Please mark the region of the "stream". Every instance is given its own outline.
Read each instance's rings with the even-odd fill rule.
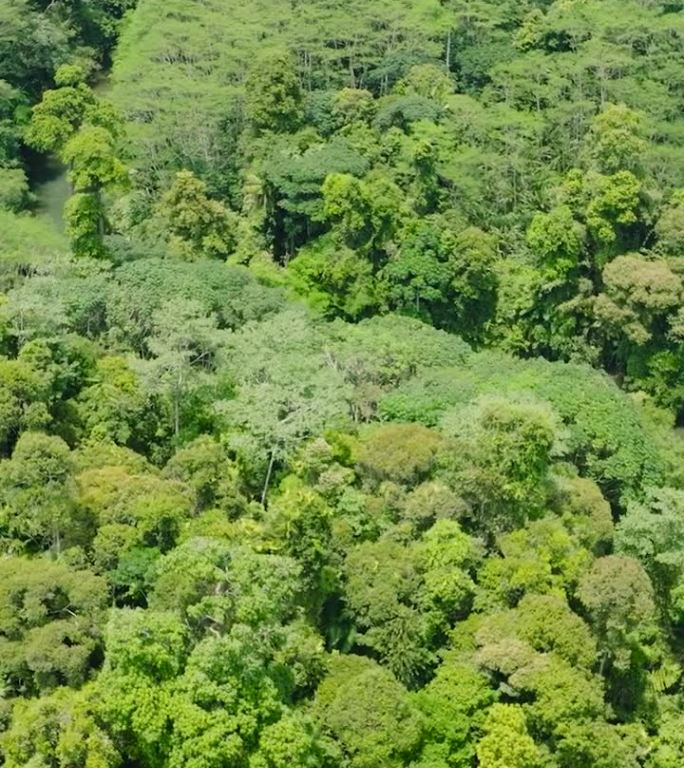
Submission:
[[[31,189],[37,200],[36,214],[46,216],[60,232],[64,230],[63,212],[65,204],[71,193],[71,188],[67,178],[67,169],[56,157],[48,156],[43,158],[31,170]]]

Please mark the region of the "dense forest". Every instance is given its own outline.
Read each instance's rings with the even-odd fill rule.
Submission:
[[[684,55],[684,0],[0,0],[0,764],[10,768],[681,768],[684,764]]]

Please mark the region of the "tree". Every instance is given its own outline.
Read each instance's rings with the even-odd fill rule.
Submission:
[[[268,152],[262,161],[263,167],[259,172],[263,180],[262,200],[251,203],[251,215],[260,215],[263,220],[262,226],[270,240],[276,260],[287,264],[301,245],[323,232],[322,223],[326,220],[324,188],[328,176],[359,178],[367,172],[369,165],[360,148],[355,147],[348,138],[340,135],[332,137],[325,143],[318,141],[311,135],[307,141],[305,133],[303,141],[286,137],[262,139],[269,144]],[[254,193],[249,194],[254,200]]]
[[[62,158],[69,166],[69,177],[75,191],[87,192],[98,188],[124,184],[127,172],[126,168],[115,152],[115,136],[105,127],[86,124],[65,143],[61,151]]]
[[[143,760],[150,766],[161,766],[168,757],[173,683],[184,667],[187,655],[187,633],[182,621],[175,613],[133,609],[112,611],[105,633],[106,663],[97,683],[101,698],[100,711],[114,738],[125,745],[127,755],[134,759]]]
[[[153,330],[152,322],[157,310],[162,310],[176,301],[199,303],[207,316],[215,316],[221,328],[237,329],[249,321],[257,321],[272,316],[283,308],[283,297],[280,290],[260,285],[247,269],[228,266],[221,262],[207,259],[190,262],[155,257],[133,260],[116,269],[114,283],[109,286],[106,299],[106,309],[111,331],[119,343],[131,348],[141,357],[149,357],[149,352],[146,343]]]
[[[484,662],[490,654],[495,661],[495,668],[504,673],[509,672],[504,665],[513,663],[515,669],[508,677],[508,683],[516,693],[516,697],[521,697],[530,702],[525,712],[531,731],[547,742],[555,737],[562,737],[564,730],[575,723],[589,723],[602,720],[605,707],[604,698],[605,694],[600,679],[582,670],[578,670],[554,654],[544,655],[530,654],[524,646],[504,644],[479,652]]]
[[[582,254],[585,237],[585,229],[574,219],[571,209],[567,206],[559,206],[546,213],[539,213],[535,215],[527,231],[527,241],[537,257],[549,282],[564,282],[573,280],[576,276]]]
[[[534,768],[543,764],[542,754],[528,732],[523,711],[515,705],[507,704],[494,704],[489,710],[483,726],[484,735],[477,744],[478,764],[484,768]]]
[[[247,501],[242,491],[242,483],[236,463],[230,459],[224,445],[205,435],[197,438],[176,451],[165,466],[164,473],[167,477],[187,484],[195,493],[197,509],[218,508],[225,511],[232,517],[239,516],[245,509]]]
[[[659,603],[667,609],[670,603],[670,592],[681,580],[684,573],[684,560],[681,556],[679,543],[684,535],[684,522],[680,509],[683,501],[682,492],[674,489],[665,488],[651,490],[642,502],[634,502],[629,506],[627,514],[621,519],[617,526],[615,539],[617,551],[639,561],[651,577]]]
[[[480,557],[477,546],[471,537],[464,533],[458,523],[453,520],[439,520],[430,528],[414,546],[417,568],[423,579],[423,583],[417,597],[417,603],[427,615],[430,634],[434,642],[438,641],[447,634],[457,619],[463,617],[469,607],[475,587],[469,573]]]
[[[89,384],[79,392],[76,404],[80,421],[86,436],[109,439],[118,444],[135,446],[141,450],[145,449],[150,432],[155,431],[159,417],[154,404],[146,394],[139,379],[131,368],[129,362],[123,357],[105,355],[97,360],[96,368],[91,377]]]
[[[12,721],[2,740],[6,766],[10,768],[19,768],[31,764],[48,766],[57,765],[61,768],[89,768],[94,765],[100,768],[118,768],[123,760],[110,736],[102,726],[97,714],[97,687],[90,684],[78,691],[62,688],[36,699],[18,700],[13,710]]]
[[[390,540],[362,543],[350,551],[345,559],[344,570],[345,576],[344,595],[355,624],[360,631],[356,643],[373,651],[404,684],[416,684],[421,680],[433,662],[429,639],[429,630],[425,615],[419,609],[417,597],[420,588],[421,578],[412,550]]]
[[[258,325],[246,325],[241,331],[230,338],[224,350],[226,368],[237,384],[237,397],[231,401],[221,401],[217,405],[223,423],[234,428],[229,440],[238,451],[242,462],[247,461],[260,473],[261,502],[266,501],[274,469],[291,457],[306,439],[327,427],[342,426],[348,421],[347,388],[339,373],[330,363],[323,351],[321,334],[302,312],[289,311]]]
[[[458,234],[439,228],[439,222],[422,223],[405,233],[402,245],[395,258],[389,260],[380,273],[380,279],[386,283],[384,289],[390,308],[429,320],[438,327],[456,331],[468,340],[478,340],[493,314],[496,301],[496,279],[493,269],[496,256],[492,238],[476,228],[470,228]]]
[[[203,391],[210,387],[208,374],[215,368],[217,353],[225,336],[218,328],[216,316],[207,313],[200,303],[193,300],[186,300],[157,310],[152,317],[152,331],[147,340],[147,346],[154,357],[150,360],[138,362],[142,383],[149,392],[163,397],[168,407],[170,427],[177,442],[183,428],[195,428],[211,418],[202,407]]]
[[[376,108],[372,93],[365,89],[351,88],[343,88],[335,94],[333,112],[339,127],[353,126],[360,123],[369,123],[375,114]]]
[[[612,247],[618,240],[620,236],[626,236],[629,227],[638,223],[638,210],[642,186],[640,181],[631,171],[621,170],[609,175],[605,175],[592,171],[583,175],[580,171],[574,170],[569,172],[563,187],[562,199],[581,216],[599,249]]]
[[[617,725],[597,722],[588,724],[570,726],[559,745],[558,754],[560,765],[572,768],[588,764],[600,768],[637,768],[649,750],[643,730],[635,724]]]
[[[187,540],[160,559],[154,568],[150,605],[160,610],[178,609],[186,622],[201,634],[228,634],[233,627],[248,626],[256,629],[269,627],[273,630],[297,616],[296,601],[301,589],[299,566],[291,558],[259,553],[214,539],[197,538]],[[272,641],[277,642],[274,631]]]
[[[73,466],[68,446],[59,438],[35,432],[24,432],[16,443],[11,460],[4,462],[0,465],[0,497],[3,503],[2,526],[7,537],[18,540],[29,550],[52,549],[58,556],[64,546],[81,544],[88,540],[90,533],[90,523],[76,508],[71,474]]]
[[[371,262],[364,258],[362,254],[330,237],[322,237],[302,248],[297,255],[288,265],[288,275],[295,290],[304,297],[312,308],[327,317],[341,317],[355,320],[371,314],[380,307],[380,295]]]
[[[654,748],[647,761],[648,768],[674,768],[682,758],[684,754],[684,742],[682,738],[681,723],[681,716],[677,713],[664,713],[662,721]]]
[[[578,469],[583,476],[594,480],[610,503],[622,508],[628,499],[642,488],[662,484],[663,466],[659,451],[646,431],[634,403],[606,376],[584,365],[551,364],[543,360],[515,360],[493,349],[468,357],[465,363],[441,370],[427,370],[382,396],[378,411],[383,420],[419,421],[429,426],[442,423],[445,434],[467,432],[470,419],[476,412],[465,408],[477,397],[512,397],[517,403],[522,392],[550,404],[563,431],[562,452]],[[531,498],[540,490],[538,484],[531,489]],[[460,486],[453,487],[460,493]]]
[[[282,713],[281,694],[275,678],[278,670],[268,666],[268,654],[263,651],[254,653],[256,636],[247,634],[242,637],[208,638],[197,645],[189,657],[185,672],[177,681],[172,702],[172,728],[168,744],[170,765],[194,768],[208,768],[221,762],[247,768],[250,753],[257,745],[261,731],[279,719]]]
[[[641,115],[623,104],[609,104],[594,118],[586,140],[586,151],[593,163],[600,172],[609,174],[624,171],[639,173],[641,166],[641,159],[648,145],[643,138],[643,119]]]
[[[234,215],[220,202],[207,196],[207,185],[190,171],[181,171],[176,174],[174,182],[162,198],[158,206],[158,212],[167,230],[172,235],[171,245],[183,258],[194,259],[200,256],[225,257],[231,253],[236,243],[236,223]]]
[[[429,477],[435,466],[436,457],[442,444],[441,437],[435,432],[419,424],[404,424],[397,423],[375,426],[362,434],[357,460],[362,475],[372,482],[378,483],[389,480],[410,487]]]
[[[92,543],[94,562],[99,569],[106,572],[115,571],[120,560],[127,552],[140,548],[155,548],[164,553],[175,545],[183,523],[191,516],[193,505],[192,492],[180,483],[160,478],[146,467],[114,465],[105,462],[104,466],[87,467],[77,477],[79,507],[88,513],[96,522],[96,533]]]
[[[455,83],[452,77],[440,67],[434,64],[428,63],[412,66],[405,78],[394,89],[398,91],[414,92],[420,96],[434,100],[443,104],[455,90]]]
[[[276,51],[261,57],[253,66],[245,84],[246,98],[245,109],[247,117],[255,131],[290,132],[297,128],[302,115],[302,94],[299,79],[291,58],[287,53]]]
[[[45,91],[40,103],[33,108],[32,119],[25,136],[27,143],[41,151],[60,151],[76,132],[85,118],[87,110],[95,106],[95,98],[92,92],[82,81],[74,84],[71,76],[73,72],[70,67],[63,66],[56,73],[55,77],[58,88]],[[79,75],[84,76],[82,70]]]
[[[321,189],[323,196],[323,212],[327,220],[331,222],[344,240],[352,247],[365,245],[373,234],[370,228],[372,205],[368,191],[363,181],[356,178],[350,174],[332,173],[327,176]]]
[[[107,649],[107,664],[104,671],[107,675],[141,675],[159,683],[174,678],[183,669],[187,647],[187,631],[180,618],[172,612],[143,611],[142,609],[120,609],[112,613],[106,629],[105,638]]]
[[[51,419],[47,406],[50,394],[44,378],[27,362],[20,360],[0,360],[0,428],[0,442],[5,456],[10,452],[21,430],[26,429],[39,429],[47,425]]]
[[[416,754],[422,734],[421,719],[404,688],[396,681],[390,672],[381,668],[372,660],[356,656],[333,656],[330,661],[329,673],[318,688],[311,713],[325,736],[331,739],[339,755],[352,768],[368,768],[379,765],[397,768]]]
[[[669,204],[662,212],[656,224],[656,232],[658,236],[658,246],[666,255],[681,256],[684,252],[684,192],[679,190],[672,197]]]
[[[525,527],[498,537],[497,545],[500,555],[492,553],[483,564],[478,576],[478,581],[484,591],[478,598],[484,605],[490,602],[513,606],[527,594],[549,594],[560,595],[571,594],[592,558],[590,552],[583,548],[557,518],[546,517],[528,523]]]
[[[101,258],[104,254],[102,239],[104,231],[103,224],[104,210],[101,200],[93,194],[83,192],[79,192],[72,195],[66,203],[64,209],[65,230],[70,239],[74,253],[87,258]]]
[[[24,171],[20,169],[4,168],[0,165],[0,208],[15,212],[18,212],[25,208],[30,199],[29,185]]]
[[[624,555],[612,555],[598,559],[579,584],[578,595],[590,618],[598,638],[602,672],[610,675],[611,687],[609,691],[614,704],[618,709],[628,711],[636,706],[642,696],[645,683],[644,658],[657,636],[654,630],[656,615],[653,590],[649,577],[638,561]]]
[[[454,277],[451,282],[451,289],[454,293],[454,303],[456,307],[456,316],[452,329],[461,334],[467,341],[476,342],[482,340],[488,322],[492,319],[497,299],[498,282],[495,269],[497,259],[496,242],[492,236],[476,227],[469,227],[451,239],[447,233],[447,241],[454,252],[453,263]]]
[[[287,768],[293,765],[302,766],[302,768],[317,768],[326,762],[325,750],[309,718],[294,712],[286,712],[281,719],[265,727],[260,734],[258,751],[250,757],[250,766],[254,768]]]
[[[275,543],[271,545],[274,551],[282,551],[297,561],[302,568],[303,578],[311,605],[311,611],[314,616],[334,588],[337,579],[330,563],[332,559],[332,521],[333,511],[322,497],[300,483],[283,481],[283,492],[270,504],[265,520],[265,534]]]
[[[635,347],[644,347],[652,338],[666,332],[668,315],[674,312],[679,305],[683,289],[681,278],[671,270],[664,260],[648,261],[636,255],[617,256],[603,268],[605,292],[597,297],[594,306],[596,316],[608,335],[623,335]]]
[[[415,694],[415,703],[425,717],[425,739],[421,758],[429,765],[431,760],[439,759],[456,768],[469,768],[475,756],[475,745],[477,734],[481,732],[487,709],[496,700],[496,693],[490,686],[486,677],[473,665],[463,661],[453,651],[448,653],[436,672],[435,677],[422,689]]]
[[[614,529],[611,509],[609,504],[602,494],[596,483],[586,478],[558,476],[555,480],[555,498],[553,504],[555,510],[562,520],[564,525],[573,535],[581,545],[594,554],[605,554],[612,541]]]
[[[475,587],[468,572],[477,557],[474,544],[455,521],[441,520],[425,533],[420,540],[407,546],[387,538],[359,544],[348,552],[344,565],[344,596],[359,632],[357,643],[373,650],[401,681],[410,686],[419,684],[434,661],[433,650],[444,638],[456,619],[466,614]]]
[[[481,658],[497,659],[498,648],[504,651],[507,646],[514,649],[516,642],[523,659],[528,655],[531,661],[530,669],[542,663],[542,658],[529,653],[529,649],[541,654],[553,654],[555,658],[562,659],[578,671],[589,672],[593,669],[597,655],[596,642],[588,625],[576,614],[572,612],[564,595],[538,594],[531,593],[522,598],[516,608],[493,612],[483,617],[476,631],[476,641],[483,649]],[[504,668],[509,662],[514,670],[518,664],[515,659],[516,654],[512,653],[513,659],[500,665]]]
[[[444,419],[444,431],[453,438],[453,444],[443,452],[443,475],[454,489],[465,498],[470,508],[469,515],[478,529],[489,534],[517,527],[528,518],[539,514],[545,500],[552,449],[555,438],[554,418],[552,412],[542,404],[508,401],[502,398],[484,398],[465,413],[460,412],[451,419]]]
[[[7,557],[0,561],[0,612],[2,616],[2,631],[0,635],[0,670],[5,690],[11,695],[31,695],[63,685],[76,687],[85,682],[91,669],[96,665],[101,645],[101,627],[104,621],[108,594],[104,580],[90,571],[72,569],[63,563],[40,559],[31,560],[20,557]]]

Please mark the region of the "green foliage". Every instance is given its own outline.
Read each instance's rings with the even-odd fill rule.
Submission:
[[[323,734],[332,740],[340,759],[351,768],[364,768],[377,765],[396,766],[416,753],[422,735],[422,724],[420,716],[405,690],[390,673],[368,659],[355,656],[336,656],[331,659],[329,674],[319,687],[313,706],[314,714],[321,724]]]
[[[617,105],[612,104],[606,106],[594,119],[587,137],[588,151],[593,162],[602,173],[613,173],[621,170],[636,171],[640,170],[641,158],[647,147],[643,137],[643,121],[640,115],[623,104]]]
[[[194,625],[227,631],[234,624],[258,627],[262,624],[286,622],[296,614],[295,601],[299,591],[299,570],[296,564],[287,558],[241,550],[212,539],[190,539],[164,556],[154,566],[153,591],[150,597],[151,605],[162,610],[176,608]]]
[[[493,271],[495,252],[492,238],[476,228],[467,229],[458,235],[447,230],[439,233],[434,226],[424,225],[408,233],[396,258],[390,260],[381,273],[381,280],[387,282],[385,289],[390,307],[399,311],[428,319],[433,325],[458,332],[466,339],[477,340],[486,324],[493,316],[496,299],[496,278]]]
[[[362,632],[357,639],[358,643],[375,651],[401,681],[415,686],[433,660],[431,650],[443,637],[456,618],[466,613],[474,587],[468,572],[476,557],[476,549],[472,540],[463,532],[455,521],[440,520],[415,543],[405,546],[389,539],[363,543],[351,550],[345,560],[345,597],[356,624]]]
[[[537,213],[532,221],[527,232],[527,241],[544,270],[548,282],[565,281],[572,277],[579,264],[585,234],[581,225],[575,220],[569,207],[561,205],[547,213]]]
[[[623,334],[636,346],[642,346],[651,340],[655,327],[662,324],[667,314],[679,305],[682,288],[681,278],[671,271],[665,261],[646,261],[636,256],[625,255],[617,257],[604,268],[603,277],[606,292],[597,297],[595,311],[607,333]]]
[[[25,173],[21,169],[7,168],[0,167],[0,208],[6,210],[14,212],[18,212],[25,208],[30,198],[29,187]]]
[[[3,737],[2,743],[6,765],[11,768],[29,765],[57,766],[64,768],[116,768],[121,765],[121,758],[111,738],[102,728],[97,716],[96,692],[93,686],[87,686],[76,692],[64,687],[40,698],[18,701],[13,710],[12,724]]]
[[[655,610],[652,586],[647,574],[636,560],[622,555],[612,555],[598,559],[579,585],[578,595],[593,622],[602,653],[618,670],[626,671],[638,662],[642,644],[652,639]]]
[[[272,53],[266,57],[262,57],[255,62],[245,84],[246,97],[245,104],[246,117],[256,131],[288,132],[296,128],[302,116],[302,91],[294,64],[288,53]]]
[[[542,761],[540,751],[528,733],[524,714],[520,708],[509,704],[494,704],[488,712],[483,726],[484,734],[478,744],[477,750],[478,764],[484,768],[534,768],[542,765]]]
[[[681,726],[681,717],[677,714],[666,714],[663,718],[663,720],[654,749],[648,759],[647,764],[650,768],[669,768],[676,765],[681,758],[684,745],[682,741],[680,726]]]
[[[152,320],[156,311],[179,299],[199,303],[205,315],[215,315],[221,328],[236,328],[248,321],[265,318],[282,308],[283,300],[280,291],[261,286],[247,270],[207,260],[190,263],[152,258],[123,265],[115,272],[115,281],[107,295],[107,311],[112,331],[126,347],[131,347],[140,353],[146,353],[146,338],[152,334]]]
[[[639,560],[648,573],[660,599],[667,605],[669,593],[681,580],[684,563],[679,555],[683,521],[680,509],[683,500],[681,491],[665,488],[651,490],[643,502],[631,505],[627,513],[617,526],[616,533],[616,547],[619,552]]]
[[[91,668],[95,665],[101,642],[100,628],[103,622],[107,596],[105,581],[88,570],[74,570],[63,563],[6,556],[0,563],[2,586],[0,590],[0,614],[2,618],[2,632],[0,644],[0,667],[5,691],[10,695],[30,695],[62,685],[78,686],[85,681]]]
[[[77,477],[78,493],[78,504],[95,522],[97,529],[92,545],[94,561],[101,570],[108,571],[115,569],[122,555],[139,547],[155,547],[163,552],[173,547],[180,533],[181,527],[192,511],[193,503],[191,491],[178,482],[162,479],[156,475],[134,467],[127,468],[118,464],[84,469]]]
[[[425,718],[425,741],[421,760],[427,765],[442,760],[456,768],[465,768],[471,765],[475,754],[475,735],[481,731],[485,710],[496,700],[496,694],[489,686],[486,676],[477,670],[475,666],[460,660],[452,652],[444,660],[437,670],[434,678],[420,691],[415,695],[415,702]]]
[[[296,291],[307,297],[307,301],[313,309],[320,312],[327,317],[341,316],[353,319],[364,317],[377,308],[378,300],[372,279],[372,266],[352,249],[334,240],[321,238],[307,247],[302,249],[288,270],[290,282]]]
[[[0,1],[0,678],[0,763],[15,768],[673,768],[684,761],[681,712],[684,609],[682,414],[684,410],[684,195],[681,2],[618,0],[268,0],[183,3],[178,0]]]
[[[660,247],[665,254],[669,254],[675,256],[681,256],[684,248],[684,200],[681,199],[681,194],[675,195],[669,205],[662,212],[656,224],[656,230],[658,237]]]
[[[626,400],[606,377],[583,366],[569,365],[555,366],[541,360],[519,361],[494,353],[483,353],[474,357],[462,368],[434,372],[413,379],[386,396],[380,403],[379,412],[385,418],[402,421],[419,421],[431,426],[436,424],[451,407],[453,422],[462,408],[479,395],[532,396],[551,405],[563,426],[563,446],[565,455],[579,468],[581,473],[595,480],[610,501],[617,501],[624,495],[627,499],[645,486],[658,484],[662,477],[662,468],[657,450],[645,430],[636,408]]]
[[[484,603],[492,601],[496,604],[515,605],[525,594],[571,594],[579,579],[590,560],[590,555],[555,517],[547,517],[531,522],[526,527],[499,537],[497,543],[500,555],[493,555],[485,561],[478,575],[478,582],[484,591],[478,598]]]
[[[348,418],[345,386],[339,372],[330,366],[321,347],[321,334],[303,312],[292,310],[259,325],[249,324],[231,338],[225,348],[227,372],[238,386],[238,397],[218,404],[224,423],[233,429],[232,442],[242,460],[263,468],[261,500],[265,501],[274,467],[291,457],[304,440],[328,427],[343,426]],[[282,329],[288,327],[287,339],[282,339]]]
[[[571,611],[565,599],[557,596],[536,594],[524,597],[515,609],[490,614],[482,620],[476,639],[483,647],[482,658],[497,659],[497,650],[506,650],[506,643],[510,643],[510,648],[515,649],[514,641],[519,644],[518,653],[526,651],[523,644],[540,653],[553,653],[577,668],[590,671],[596,659],[596,645],[588,626],[575,614]]]
[[[257,768],[287,768],[292,765],[297,765],[303,768],[315,768],[323,763],[325,759],[324,749],[314,730],[310,720],[295,713],[287,713],[279,720],[266,726],[260,735],[258,751],[250,758],[250,767]]]
[[[68,447],[60,438],[32,432],[24,432],[16,443],[11,459],[0,466],[0,492],[3,504],[2,525],[8,538],[23,542],[28,549],[41,549],[51,547],[59,554],[64,542],[75,544],[87,536],[88,521],[81,520],[73,498],[74,492],[69,483],[72,463]]]
[[[107,672],[111,674],[140,676],[159,682],[175,677],[182,669],[187,641],[187,632],[180,619],[175,614],[168,612],[143,611],[139,609],[123,609],[113,614],[107,626],[105,640],[107,648]]]
[[[154,421],[153,405],[141,386],[140,382],[124,358],[112,355],[99,358],[87,386],[82,389],[78,397],[76,406],[85,435],[100,438],[110,439],[118,444],[131,444],[143,450],[146,437],[144,429],[145,422]]]
[[[2,384],[0,391],[0,433],[3,451],[6,455],[11,449],[21,430],[37,429],[46,425],[51,419],[46,405],[48,394],[46,383],[35,368],[23,360],[0,360],[0,380]]]
[[[58,89],[44,91],[42,102],[35,106],[25,136],[27,143],[38,151],[56,153],[69,169],[69,178],[75,194],[67,202],[64,213],[66,231],[71,240],[73,250],[76,255],[96,259],[106,254],[103,239],[107,226],[102,191],[124,186],[127,180],[127,169],[117,153],[116,139],[120,129],[119,118],[108,103],[99,101],[91,89],[80,80],[84,74],[78,67],[64,66],[55,74]]]
[[[81,256],[89,258],[101,258],[105,253],[102,241],[103,219],[104,211],[101,201],[97,195],[91,193],[81,192],[73,195],[67,202],[64,209],[65,227],[66,233],[70,238],[74,252]]]
[[[451,486],[464,497],[470,509],[470,515],[479,530],[490,533],[520,527],[526,519],[538,515],[544,504],[547,479],[555,436],[553,415],[548,408],[532,403],[517,403],[502,399],[489,398],[480,401],[468,411],[458,411],[452,418],[447,414],[443,420],[444,430],[453,442],[445,451],[443,459],[443,475]]]
[[[235,225],[230,212],[219,202],[208,197],[205,184],[188,171],[176,173],[175,181],[160,202],[159,211],[167,229],[173,236],[171,246],[177,249],[183,258],[195,258],[199,256],[225,257],[232,251],[235,243]]]
[[[363,473],[376,482],[387,480],[393,481],[406,485],[414,485],[429,474],[434,464],[436,455],[440,447],[441,439],[438,434],[418,424],[390,424],[375,427],[362,438],[358,458],[358,462]]]
[[[241,492],[239,472],[235,464],[228,456],[225,448],[208,436],[202,436],[184,446],[171,457],[164,470],[165,475],[189,485],[194,491],[198,509],[211,508],[218,508],[225,511],[232,516],[237,516],[243,511],[247,501]]]

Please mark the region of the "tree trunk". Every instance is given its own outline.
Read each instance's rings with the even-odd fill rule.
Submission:
[[[265,505],[272,472],[275,459],[274,452],[271,450],[270,455],[269,462],[264,484],[262,491],[261,498],[261,504]]]

